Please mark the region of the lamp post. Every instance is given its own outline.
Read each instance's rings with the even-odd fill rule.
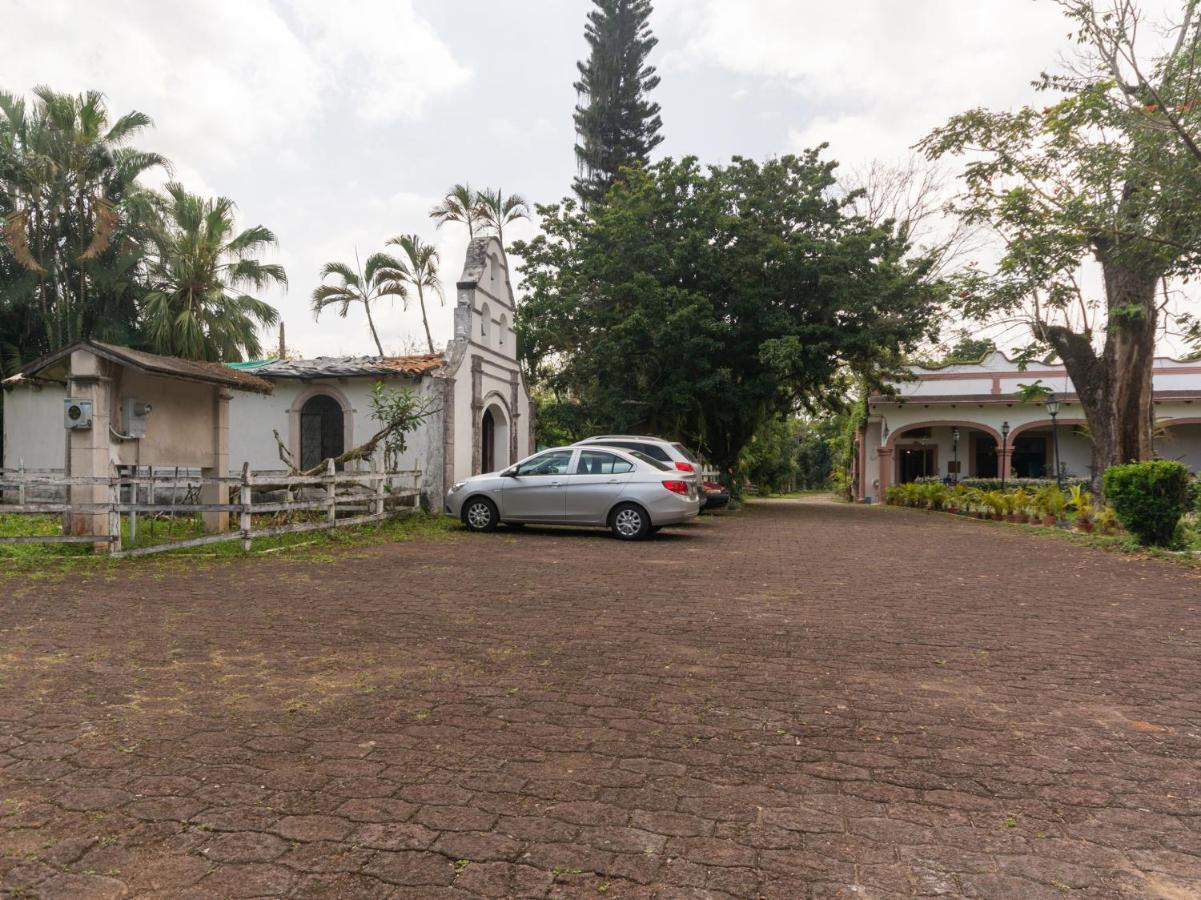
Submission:
[[[1051,418],[1053,427],[1054,460],[1057,485],[1061,491],[1063,487],[1062,472],[1060,461],[1059,439],[1058,434],[1057,417],[1060,411],[1060,402],[1052,392],[1047,398],[1045,405],[1046,410]]]
[[[954,427],[952,431],[953,452],[954,462],[954,475],[953,482],[958,485],[959,477],[959,461],[958,454],[960,434],[958,427]]]
[[[1011,429],[1008,422],[1004,421],[1001,427],[1002,442],[999,462],[1001,470],[1001,491],[1004,492],[1006,488],[1006,479],[1008,467],[1006,457],[1007,439]]]

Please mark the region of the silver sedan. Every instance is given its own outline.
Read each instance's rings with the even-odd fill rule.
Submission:
[[[543,451],[499,473],[479,475],[455,484],[448,493],[445,512],[459,519],[472,531],[493,531],[500,523],[606,526],[621,540],[643,540],[666,525],[683,523],[698,515],[703,500],[694,480],[681,478],[681,473],[660,462],[635,451],[612,448],[567,447]]]

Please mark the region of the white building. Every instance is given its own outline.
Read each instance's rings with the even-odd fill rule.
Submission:
[[[457,287],[454,337],[443,354],[393,358],[325,358],[237,364],[234,368],[267,381],[274,390],[269,394],[238,393],[229,399],[229,467],[236,474],[245,461],[255,470],[283,469],[275,432],[302,469],[366,442],[381,426],[372,416],[369,400],[374,384],[412,390],[430,398],[435,411],[407,440],[408,451],[398,462],[401,469],[421,469],[423,495],[439,510],[448,485],[476,473],[501,469],[532,452],[534,419],[532,403],[517,362],[514,323],[515,303],[505,252],[495,236],[472,240]],[[65,444],[62,415],[66,384],[18,377],[4,384],[4,466],[62,470]]]
[[[1033,364],[1024,371],[1001,352],[992,352],[979,363],[949,365],[939,368],[909,367],[913,379],[895,384],[896,396],[873,395],[868,402],[868,420],[858,434],[855,477],[857,499],[881,499],[889,485],[927,477],[968,477],[999,477],[1001,472],[1018,477],[1055,477],[1053,423],[1042,403],[1021,403],[1015,398],[1021,386],[1037,382],[1055,393],[1061,404],[1057,419],[1061,469],[1070,477],[1091,477],[1091,443],[1084,430],[1086,423],[1078,396],[1062,364]],[[1177,460],[1201,473],[1201,362],[1157,358],[1154,363],[1153,381],[1157,455]]]

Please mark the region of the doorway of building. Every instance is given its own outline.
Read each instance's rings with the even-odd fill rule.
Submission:
[[[495,471],[495,451],[496,425],[492,410],[488,409],[484,412],[481,425],[481,472],[488,473]]]
[[[935,447],[912,447],[901,449],[899,459],[900,473],[900,483],[907,483],[920,479],[937,475],[936,467]]]
[[[343,409],[333,397],[326,395],[316,395],[303,404],[300,416],[300,469],[308,470],[320,465],[323,460],[340,456],[345,450]]]
[[[995,478],[999,477],[997,442],[991,435],[983,434],[976,434],[974,444],[974,476],[978,478]]]
[[[1049,475],[1048,436],[1039,434],[1019,436],[1014,442],[1011,468],[1018,477],[1027,478],[1040,478]]]

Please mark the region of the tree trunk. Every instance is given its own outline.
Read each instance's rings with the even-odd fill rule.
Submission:
[[[418,285],[419,305],[420,305],[424,329],[426,334],[429,353],[433,356],[435,350],[428,322],[422,289],[420,284]]]
[[[376,330],[370,308],[370,301],[365,299],[364,304],[368,320],[370,330],[380,358],[383,358],[385,355]]]
[[[1111,400],[1114,424],[1114,443],[1110,465],[1150,459],[1153,455],[1152,432],[1153,409],[1152,380],[1157,322],[1156,289],[1160,276],[1131,270],[1111,263],[1104,267],[1108,312],[1108,333],[1104,353],[1106,363],[1113,375]]]
[[[1155,296],[1159,275],[1145,273],[1102,259],[1107,300],[1108,328],[1103,354],[1097,355],[1088,336],[1061,326],[1038,326],[1043,336],[1059,355],[1074,386],[1089,427],[1093,447],[1091,481],[1097,490],[1102,473],[1111,466],[1152,457],[1152,377],[1157,319]]]

